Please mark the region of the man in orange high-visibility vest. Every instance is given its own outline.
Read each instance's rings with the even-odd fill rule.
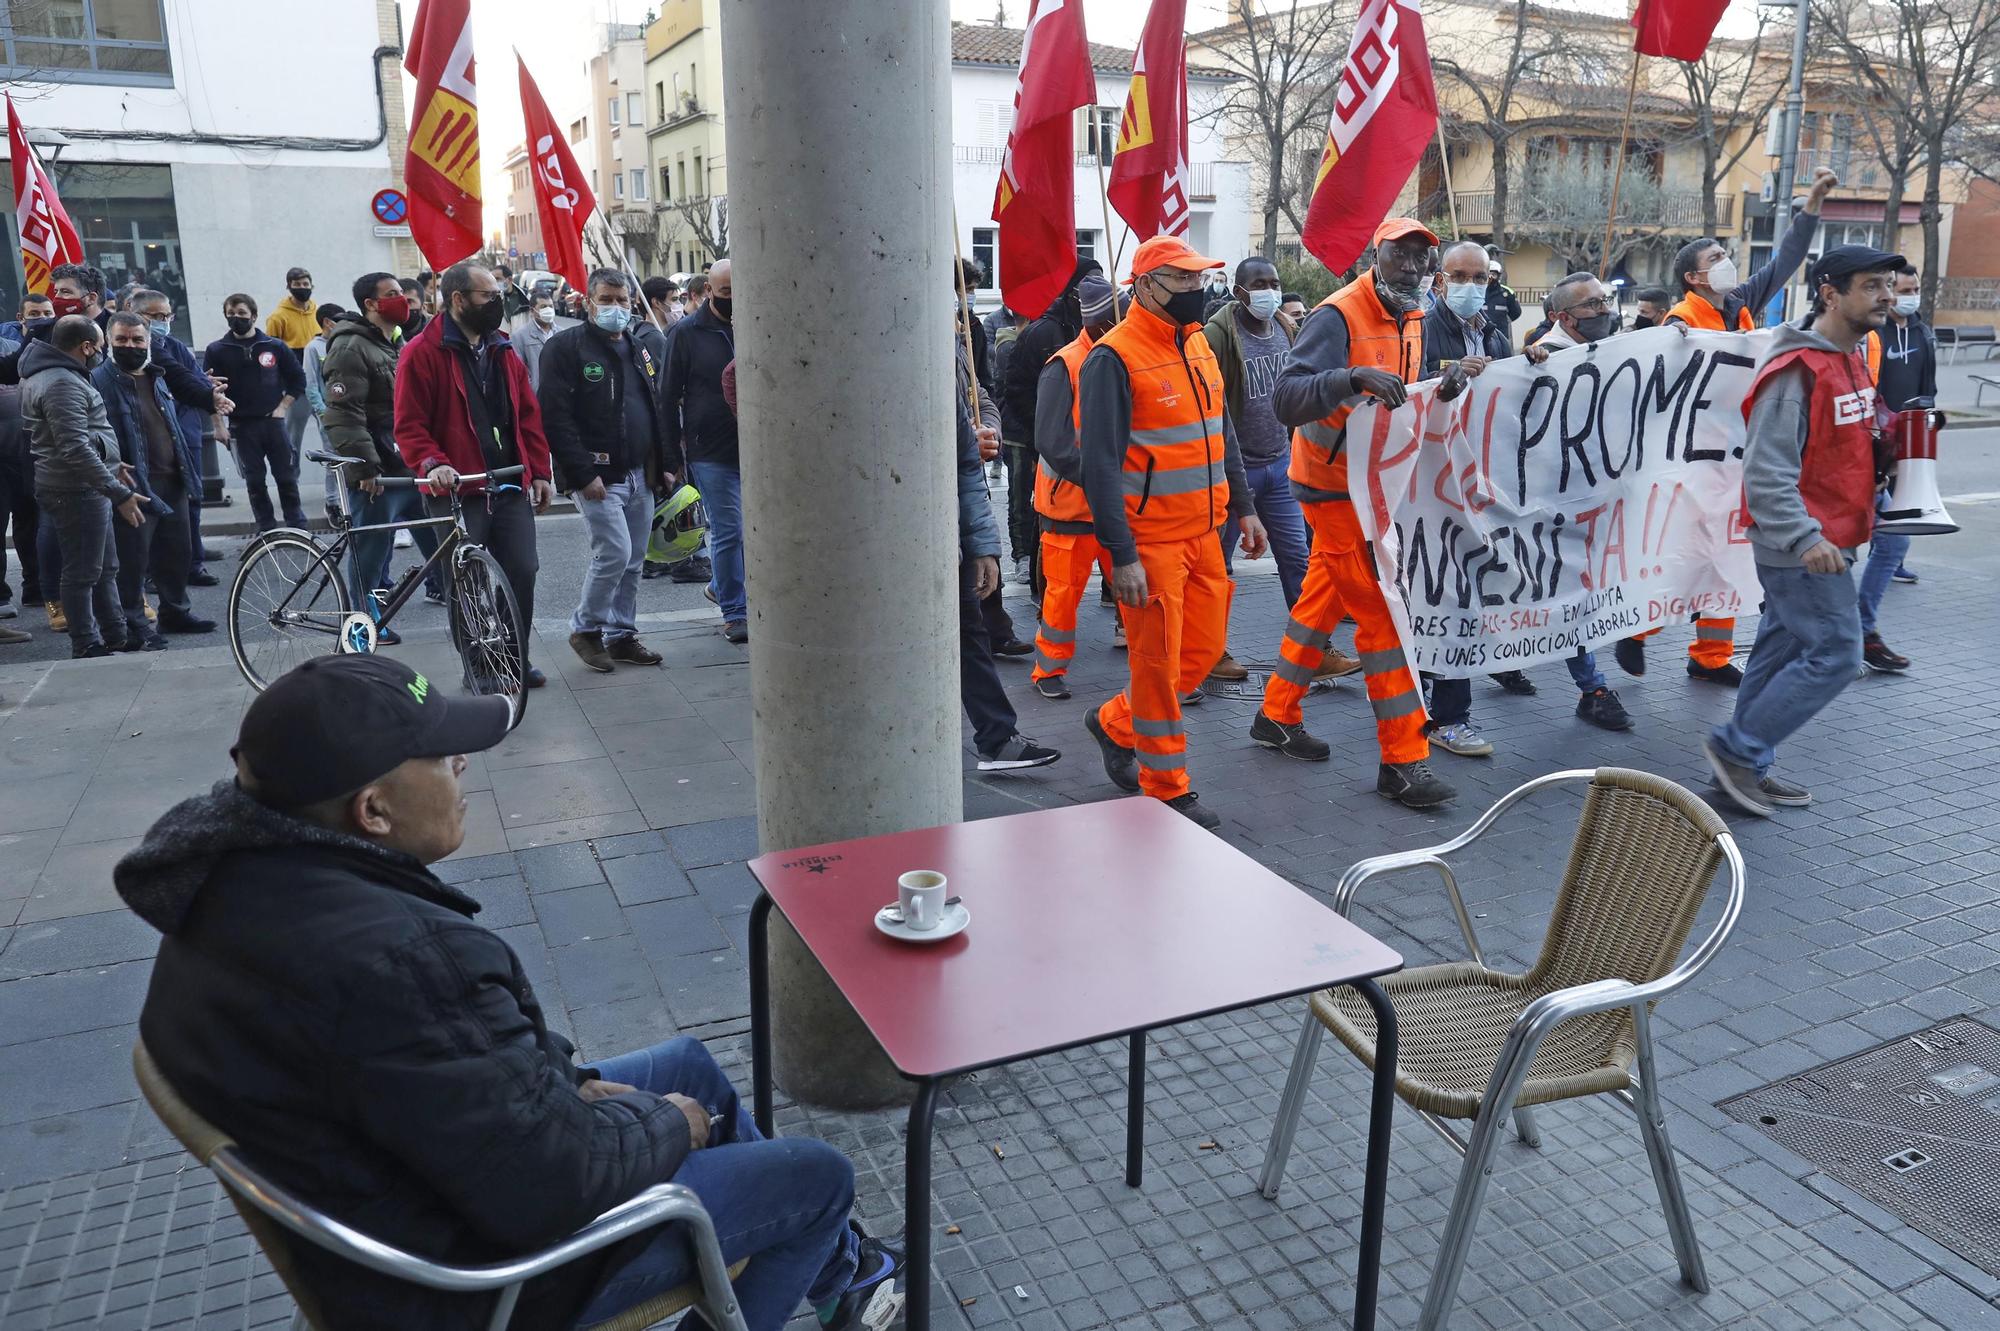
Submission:
[[[1129,686],[1085,717],[1114,784],[1164,801],[1200,826],[1213,830],[1221,819],[1199,803],[1187,776],[1180,693],[1199,683],[1222,655],[1232,591],[1215,532],[1231,517],[1240,522],[1243,553],[1260,558],[1268,541],[1254,508],[1233,430],[1226,416],[1222,373],[1201,329],[1205,296],[1201,274],[1224,263],[1198,254],[1177,237],[1159,236],[1140,244],[1132,264],[1133,304],[1127,315],[1086,355],[1078,378],[1083,484],[1097,539],[1113,560],[1112,585],[1127,629]]]

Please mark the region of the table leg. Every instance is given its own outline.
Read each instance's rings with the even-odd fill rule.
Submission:
[[[1381,1259],[1387,1179],[1395,1098],[1395,1077],[1398,1055],[1398,1027],[1394,1009],[1384,992],[1373,980],[1361,980],[1352,985],[1372,1007],[1377,1025],[1376,1055],[1371,1101],[1356,1292],[1354,1331],[1374,1331]]]
[[[1138,1188],[1141,1184],[1143,1163],[1146,1032],[1138,1030],[1129,1037],[1126,1183],[1129,1187]]]
[[[753,1118],[760,1132],[767,1138],[774,1137],[768,961],[768,921],[774,903],[769,895],[761,892],[750,910],[748,947],[753,1075]]]
[[[938,1080],[924,1080],[917,1083],[917,1093],[909,1112],[906,1142],[905,1303],[905,1331],[929,1331],[932,1284],[932,1218],[931,1193],[932,1135],[936,1100],[941,1084]]]

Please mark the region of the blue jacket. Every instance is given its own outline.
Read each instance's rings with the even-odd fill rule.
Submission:
[[[961,559],[1000,555],[1000,543],[976,438],[963,394],[954,394],[956,402],[958,522]]]
[[[137,402],[142,383],[108,360],[91,373],[92,382],[104,400],[106,413],[125,461],[133,467],[138,481],[137,492],[155,498],[149,475],[147,441]],[[199,433],[191,436],[183,426],[174,396],[167,386],[164,370],[146,374],[143,382],[149,386],[174,437],[185,489],[199,495],[202,477]]]
[[[183,388],[185,379],[190,387],[195,382],[207,382],[200,358],[190,346],[156,327],[152,334],[152,358],[163,365],[174,364],[185,369],[186,377],[171,370],[164,371],[173,378],[170,384],[178,393]],[[175,406],[183,434],[193,441],[198,448],[203,438],[211,432],[212,406],[195,407],[177,399]]]

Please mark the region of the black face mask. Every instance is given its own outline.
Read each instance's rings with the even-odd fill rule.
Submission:
[[[296,302],[302,305],[310,301],[314,289],[310,286],[294,286],[288,289],[292,297]]]
[[[1618,316],[1613,312],[1607,311],[1580,318],[1576,322],[1578,336],[1586,343],[1593,343],[1604,339],[1616,331]]]
[[[1156,282],[1154,288],[1164,294],[1162,317],[1179,328],[1191,323],[1200,323],[1206,306],[1206,292],[1201,288],[1185,291],[1172,291],[1165,288],[1163,284]]]
[[[463,315],[459,317],[459,322],[466,331],[483,337],[498,330],[504,317],[504,301],[497,294],[482,304],[467,304]]]
[[[733,298],[729,296],[711,295],[708,299],[708,303],[719,318],[725,321],[731,321],[733,314]]]
[[[232,335],[241,338],[250,334],[254,325],[254,318],[247,316],[227,316],[226,321]]]
[[[1655,326],[1656,320],[1649,316],[1641,314],[1634,316],[1633,327],[1636,330]]]
[[[112,359],[119,368],[126,371],[136,372],[144,368],[150,361],[150,349],[145,347],[114,346],[111,350]]]

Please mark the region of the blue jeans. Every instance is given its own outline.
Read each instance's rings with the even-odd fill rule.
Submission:
[[[367,607],[373,614],[378,609],[370,591],[389,582],[387,572],[393,549],[394,531],[355,531],[349,544],[346,578],[355,609]],[[352,523],[356,528],[394,522],[419,521],[429,516],[422,494],[414,488],[392,487],[373,497],[351,486],[347,494]],[[439,545],[438,527],[409,528],[426,560]],[[435,569],[425,581],[432,590],[442,591],[442,580]]]
[[[740,467],[728,463],[694,461],[688,465],[705,507],[709,523],[707,535],[712,572],[710,585],[725,622],[747,621],[747,609]]]
[[[1247,478],[1256,513],[1268,532],[1272,555],[1278,567],[1282,593],[1288,607],[1295,603],[1303,587],[1311,542],[1301,506],[1291,490],[1288,474],[1290,457],[1289,448],[1271,463],[1246,467]],[[1225,567],[1229,569],[1240,535],[1240,524],[1232,518],[1221,529]]]
[[[1777,746],[1826,706],[1855,678],[1863,657],[1858,604],[1851,569],[1837,574],[1815,574],[1802,569],[1757,565],[1764,598],[1762,618],[1738,691],[1732,720],[1711,732],[1713,745],[1732,762],[1755,769],[1761,777],[1774,764]]]
[[[579,492],[572,496],[589,535],[591,555],[583,580],[582,594],[571,620],[572,633],[598,633],[608,642],[635,637],[638,591],[655,504],[642,469],[633,469],[622,479],[607,486],[604,500],[590,500]]]
[[[819,1305],[847,1290],[855,1271],[859,1239],[848,1224],[854,1194],[853,1167],[836,1148],[811,1138],[763,1139],[735,1090],[699,1040],[685,1037],[595,1063],[594,1076],[660,1094],[674,1091],[718,1112],[708,1147],[689,1155],[671,1179],[694,1190],[713,1220],[726,1264],[754,1257],[733,1285],[750,1331],[777,1331],[806,1302]],[[679,1228],[669,1228],[609,1277],[578,1321],[583,1325],[601,1321],[697,1277],[691,1249]]]
[[[1471,680],[1467,678],[1430,678],[1429,709],[1432,729],[1469,721],[1471,709]],[[1597,668],[1593,652],[1581,648],[1576,655],[1566,659],[1564,663],[1580,691],[1587,694],[1608,686]]]
[[[1900,567],[1910,547],[1911,536],[1892,533],[1876,532],[1871,538],[1869,554],[1859,583],[1858,600],[1860,626],[1864,634],[1875,633],[1879,606],[1896,570]],[[1876,505],[1878,512],[1887,504],[1888,494],[1878,492]]]

